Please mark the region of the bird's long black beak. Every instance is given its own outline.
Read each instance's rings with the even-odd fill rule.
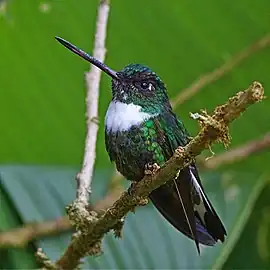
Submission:
[[[116,72],[108,67],[108,66],[98,60],[72,44],[69,42],[59,37],[55,37],[57,41],[76,54],[88,61],[94,65],[99,68],[110,76],[115,79],[119,79]]]

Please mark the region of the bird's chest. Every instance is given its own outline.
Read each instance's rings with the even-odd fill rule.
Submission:
[[[106,132],[105,134],[106,148],[111,160],[115,162],[118,170],[127,178],[131,180],[139,180],[143,177],[146,164],[160,161],[159,163],[165,159],[162,154],[162,150],[159,144],[152,115],[140,112],[137,108],[127,107],[120,104],[118,108],[115,104],[109,107],[106,117]]]
[[[154,137],[149,136],[149,129],[142,126],[133,126],[127,131],[106,132],[106,148],[111,160],[114,161],[119,172],[121,173],[127,178],[134,181],[139,180],[143,177],[146,164],[151,163],[157,162],[157,157],[161,150]]]

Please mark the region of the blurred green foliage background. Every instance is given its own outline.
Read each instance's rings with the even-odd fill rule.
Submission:
[[[83,75],[89,68],[89,64],[67,51],[54,40],[55,35],[61,36],[89,52],[92,51],[98,0],[39,1],[1,0],[0,5],[0,92],[0,121],[1,125],[0,148],[1,175],[0,186],[1,201],[0,230],[4,231],[19,226],[23,222],[48,220],[64,214],[64,206],[73,199],[75,193],[73,179],[74,174],[80,165],[83,153],[85,132],[84,109],[85,88]],[[114,69],[119,70],[128,63],[144,63],[160,75],[167,85],[169,96],[173,98],[200,76],[213,70],[232,58],[236,54],[269,33],[270,17],[270,4],[268,0],[255,1],[251,0],[223,1],[207,0],[203,1],[175,0],[164,1],[148,0],[126,1],[112,0],[108,27],[106,63]],[[203,175],[203,179],[209,194],[229,231],[228,242],[213,249],[206,249],[203,259],[198,258],[193,243],[176,233],[157,214],[145,224],[145,216],[151,216],[154,210],[150,207],[141,208],[127,225],[124,237],[130,238],[129,243],[108,238],[104,256],[90,262],[91,268],[158,268],[162,266],[169,268],[270,268],[270,185],[269,151],[264,151],[253,155],[243,161],[222,167],[214,172]],[[268,97],[270,81],[270,46],[251,55],[219,80],[203,88],[199,92],[175,110],[193,135],[198,131],[198,124],[189,118],[189,113],[205,108],[209,112],[237,91],[244,89],[255,79],[263,83]],[[232,147],[247,143],[250,139],[261,138],[270,128],[269,98],[253,107],[231,125]],[[66,235],[41,240],[23,249],[0,249],[0,268],[32,268],[37,266],[33,255],[36,246],[41,246],[55,258],[59,257],[70,237]],[[104,145],[104,117],[111,95],[109,78],[103,75],[100,90],[99,112],[101,120],[98,139],[95,182],[97,198],[103,196],[110,179],[111,166]],[[149,236],[158,239],[156,245],[165,246],[165,250],[154,250],[150,237],[142,238],[147,251],[139,255],[137,260],[128,259],[124,252],[131,249],[131,244],[139,238],[142,229],[157,223],[160,231]],[[222,146],[216,146],[212,149],[218,154],[224,150]],[[168,254],[174,254],[180,259],[174,261]],[[144,262],[138,263],[141,257],[146,257]],[[186,244],[192,244],[186,252]],[[163,237],[167,233],[174,236]],[[139,250],[142,243],[137,244]],[[40,208],[37,202],[39,197]]]

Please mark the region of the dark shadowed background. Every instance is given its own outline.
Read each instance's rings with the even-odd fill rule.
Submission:
[[[98,1],[78,0],[44,1],[0,0],[0,7],[0,173],[0,234],[28,222],[52,220],[65,214],[64,208],[75,196],[74,175],[79,169],[83,153],[85,129],[84,108],[85,89],[83,73],[89,69],[89,64],[62,47],[54,39],[55,35],[61,36],[87,51],[92,52]],[[176,108],[177,115],[183,120],[190,133],[195,135],[198,130],[198,123],[189,117],[189,112],[198,112],[201,108],[211,112],[215,106],[224,102],[233,94],[248,87],[252,81],[257,80],[263,83],[267,97],[270,89],[270,37],[267,46],[255,43],[269,33],[270,17],[270,0],[206,1],[172,0],[167,1],[145,0],[128,1],[112,0],[108,27],[106,63],[117,71],[129,63],[141,63],[149,66],[166,82],[170,98],[174,99],[181,91],[189,86],[199,77],[235,59],[246,47],[257,44],[248,51],[248,56],[217,80],[203,87],[194,95]],[[202,256],[198,256],[193,243],[167,224],[151,206],[138,209],[135,215],[129,213],[122,240],[117,240],[109,233],[104,242],[104,254],[96,259],[89,259],[87,267],[98,268],[270,268],[270,152],[266,149],[237,162],[201,173],[205,188],[228,230],[228,241],[213,248],[203,248]],[[34,256],[35,247],[42,247],[51,259],[58,259],[70,239],[70,233],[63,233],[55,236],[42,237],[23,248],[0,248],[0,268],[32,268],[38,266]],[[100,118],[95,177],[93,187],[93,202],[105,195],[114,170],[105,151],[104,138],[104,116],[111,97],[110,79],[104,74],[101,81],[99,106]],[[232,142],[230,149],[247,143],[251,140],[262,138],[270,129],[270,101],[266,100],[252,107],[231,125]],[[215,145],[212,150],[217,154],[225,151],[223,145]],[[205,151],[204,156],[210,156],[210,152]]]

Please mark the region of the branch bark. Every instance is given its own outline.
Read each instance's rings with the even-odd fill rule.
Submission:
[[[91,184],[93,172],[94,165],[96,156],[96,143],[98,128],[98,109],[99,87],[101,76],[102,71],[93,65],[91,65],[91,70],[85,74],[86,86],[87,90],[86,99],[86,120],[87,128],[85,144],[85,148],[82,167],[76,178],[77,182],[77,200],[81,202],[84,206],[88,204],[89,197],[89,193],[91,193]],[[93,56],[98,59],[102,62],[104,62],[106,50],[105,48],[106,32],[108,18],[109,12],[109,0],[101,0],[98,9],[95,40],[94,48],[93,52]]]
[[[249,57],[253,54],[266,47],[270,45],[270,34],[268,34],[263,37],[257,41],[241,51],[237,54],[233,56],[230,60],[226,62],[221,66],[210,72],[201,76],[192,83],[189,87],[182,90],[171,102],[173,108],[175,108],[183,103],[189,99],[199,91],[207,85],[216,81],[226,74],[243,61]]]
[[[189,144],[176,150],[174,155],[165,164],[161,169],[157,168],[151,175],[147,175],[139,182],[132,185],[128,192],[124,192],[118,200],[98,219],[94,214],[92,220],[88,220],[83,225],[84,230],[74,238],[60,259],[56,263],[57,269],[74,269],[79,265],[80,259],[88,255],[94,255],[100,252],[101,241],[104,235],[119,224],[129,211],[133,211],[136,206],[144,204],[149,194],[155,189],[164,184],[169,180],[173,179],[179,170],[186,166],[198,155],[205,149],[215,142],[222,142],[227,145],[230,139],[228,131],[228,125],[238,117],[251,105],[263,99],[264,89],[260,83],[254,82],[247,90],[239,92],[233,97],[228,100],[226,104],[217,107],[211,117],[205,113],[197,114],[199,120],[202,127],[198,135],[191,140]],[[72,206],[68,209],[72,212]]]

